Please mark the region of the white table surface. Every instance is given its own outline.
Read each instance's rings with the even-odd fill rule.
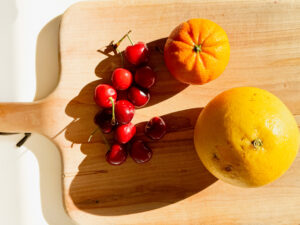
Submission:
[[[1,30],[0,39],[0,102],[17,101],[31,101],[45,97],[55,88],[58,78],[57,48],[59,17],[70,5],[79,0],[0,0],[0,26]],[[73,224],[65,212],[63,207],[61,187],[61,164],[59,152],[51,141],[37,134],[33,134],[23,147],[16,149],[15,144],[23,135],[0,136],[0,178],[1,182],[0,189],[0,225],[68,225]]]

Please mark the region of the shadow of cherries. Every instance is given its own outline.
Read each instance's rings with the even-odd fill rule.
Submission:
[[[129,156],[125,163],[120,166],[110,166],[105,159],[105,155],[108,149],[100,135],[95,135],[89,144],[88,139],[91,133],[96,127],[94,123],[94,117],[101,109],[93,102],[94,90],[97,85],[103,83],[111,83],[110,78],[113,70],[122,65],[121,56],[108,47],[103,50],[99,50],[99,54],[104,54],[108,56],[96,66],[95,73],[101,79],[91,82],[82,88],[78,95],[69,102],[65,110],[66,114],[75,119],[67,127],[65,133],[66,139],[76,144],[80,144],[80,148],[85,157],[78,167],[78,172],[71,182],[69,193],[74,203],[78,208],[91,214],[113,216],[136,213],[154,209],[174,203],[190,196],[204,189],[217,180],[205,168],[194,150],[193,139],[193,130],[198,116],[202,108],[187,109],[161,116],[167,124],[167,133],[160,141],[153,141],[144,136],[143,131],[146,121],[136,124],[137,130],[136,138],[146,140],[149,146],[153,151],[153,158],[145,164],[136,164]],[[144,108],[156,104],[173,96],[185,89],[187,85],[179,82],[172,77],[164,64],[163,55],[156,49],[163,48],[166,38],[147,43],[151,53],[148,65],[157,73],[157,82],[150,90],[151,99]],[[109,144],[113,142],[113,134],[106,135]],[[134,68],[125,62],[124,67],[134,72]],[[122,98],[126,98],[126,93],[119,93]],[[139,113],[138,108],[135,113]]]

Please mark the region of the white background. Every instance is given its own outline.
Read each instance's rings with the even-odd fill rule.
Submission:
[[[47,96],[56,86],[58,79],[57,43],[60,15],[73,3],[78,0],[0,0],[0,102],[19,101],[33,101]],[[21,135],[0,136],[0,221],[0,225],[69,225],[73,223],[64,211],[62,200],[61,179],[61,161],[59,153],[53,143],[38,134],[33,134],[22,148],[16,148],[15,143],[23,137]]]

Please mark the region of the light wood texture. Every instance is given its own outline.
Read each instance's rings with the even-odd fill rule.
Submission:
[[[30,131],[42,133],[56,143],[61,152],[64,167],[62,173],[64,196],[66,209],[71,218],[80,224],[148,225],[157,224],[169,225],[224,224],[300,224],[300,159],[299,155],[290,169],[279,179],[273,183],[259,189],[245,189],[231,186],[217,180],[204,169],[193,148],[193,126],[200,111],[215,95],[229,88],[240,86],[254,86],[266,89],[280,98],[290,109],[300,124],[300,1],[206,1],[164,1],[90,2],[78,3],[69,8],[63,16],[60,33],[61,77],[57,89],[47,98],[38,102],[23,104],[0,104],[0,131]],[[152,52],[150,64],[158,73],[158,82],[151,92],[152,97],[148,106],[137,110],[133,122],[137,124],[139,136],[144,122],[156,115],[163,116],[168,125],[168,133],[161,141],[149,143],[155,154],[149,163],[142,165],[135,164],[129,157],[124,165],[117,167],[109,166],[104,159],[106,148],[99,134],[94,137],[91,143],[87,143],[89,135],[95,128],[93,117],[99,109],[93,102],[93,90],[97,84],[109,81],[112,70],[121,65],[120,57],[111,52],[107,52],[105,47],[113,40],[117,40],[130,29],[133,31],[131,36],[134,41],[142,40],[148,43]],[[231,55],[229,64],[223,75],[214,81],[202,86],[186,86],[175,81],[167,71],[161,54],[155,50],[155,45],[163,48],[165,39],[176,25],[185,20],[197,17],[208,18],[222,26],[228,34],[231,46]],[[121,51],[130,43],[121,44]]]

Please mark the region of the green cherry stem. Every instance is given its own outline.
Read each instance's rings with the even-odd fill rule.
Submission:
[[[112,106],[112,117],[111,124],[114,126],[116,124],[115,115],[115,103],[112,97],[109,97],[110,102],[111,100]]]
[[[126,35],[129,40],[132,46],[133,45],[134,45],[129,35],[129,33],[126,34]]]
[[[88,143],[90,143],[91,140],[95,133],[99,131],[100,130],[99,127],[95,129],[90,135],[88,139]]]
[[[131,32],[131,30],[129,30],[117,43],[113,45],[115,49],[117,49],[122,41],[127,37],[128,37],[128,36]]]
[[[104,140],[104,142],[108,150],[110,149],[110,146],[106,138],[101,130],[99,129],[100,132],[103,140]]]
[[[97,127],[90,135],[88,141],[89,144],[92,138],[95,134],[96,133],[99,131],[106,146],[109,151],[110,147],[110,146],[106,138],[103,133],[99,127]]]

